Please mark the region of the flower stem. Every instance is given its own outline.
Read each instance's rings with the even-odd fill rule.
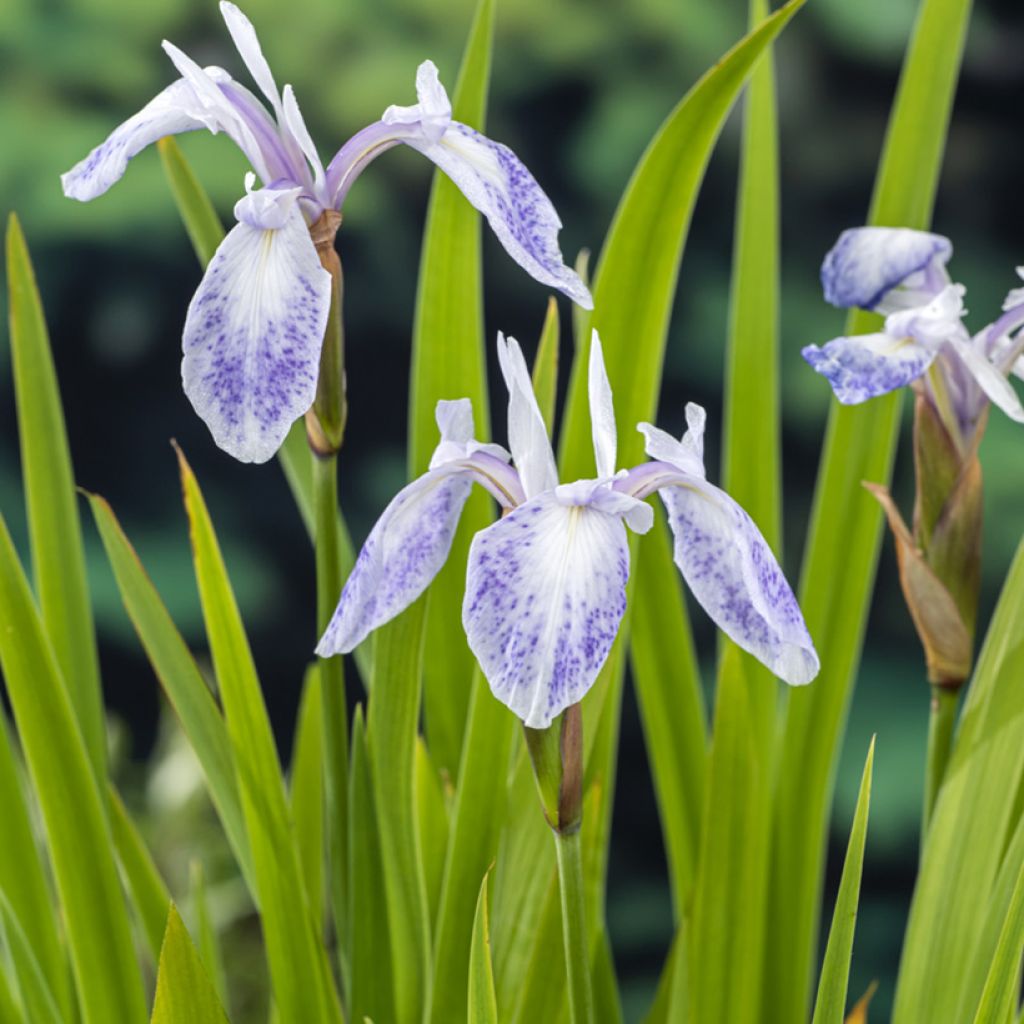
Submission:
[[[591,1024],[593,1017],[593,1003],[589,966],[590,960],[585,918],[584,888],[580,834],[579,829],[569,832],[555,832],[556,850],[562,911],[565,955],[569,986],[570,1017],[572,1024]]]
[[[922,846],[925,839],[950,756],[958,702],[959,690],[949,687],[932,685],[927,751],[925,791],[922,826]]]

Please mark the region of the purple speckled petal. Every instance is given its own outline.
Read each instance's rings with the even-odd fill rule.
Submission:
[[[822,347],[811,345],[804,348],[801,353],[811,367],[829,381],[836,397],[842,404],[856,404],[907,385],[924,373],[935,358],[938,349],[920,343],[908,337],[894,337],[885,333],[836,338]]]
[[[715,623],[738,645],[755,656],[779,677],[793,686],[809,683],[819,671],[820,663],[795,598],[771,550],[748,514],[727,494],[705,480],[694,478],[678,485],[660,489],[674,537],[674,559],[695,597]]]
[[[82,201],[88,201],[101,195],[122,177],[131,158],[162,137],[207,127],[202,106],[192,86],[184,80],[178,80],[161,92],[137,113],[116,128],[109,137],[60,178],[65,196]]]
[[[321,265],[294,196],[291,212],[281,228],[265,230],[243,222],[235,226],[218,248],[189,307],[184,332],[183,382],[186,394],[211,431],[218,446],[243,462],[264,462],[279,448],[291,424],[309,408],[315,396],[320,351],[330,302],[330,277]],[[275,218],[281,215],[280,206],[271,204]]]
[[[450,464],[430,471],[408,485],[392,500],[371,531],[344,588],[337,608],[316,650],[323,657],[350,652],[372,631],[396,616],[420,596],[442,567],[448,556],[459,518],[472,485],[469,475]]]
[[[423,153],[447,174],[475,208],[481,212],[510,256],[538,281],[561,291],[583,308],[591,309],[593,304],[590,293],[577,274],[564,263],[557,239],[561,223],[551,202],[530,173],[510,149],[457,122],[452,122],[438,141],[432,141],[428,134],[414,134],[399,140]]]
[[[593,683],[612,646],[625,609],[629,559],[625,530],[620,518],[587,506],[560,505],[553,493],[545,493],[519,507],[497,523],[475,535],[470,552],[462,619],[469,643],[496,697],[532,728],[544,728],[566,707],[581,700]]]
[[[826,300],[836,306],[875,309],[883,313],[923,304],[948,280],[943,269],[952,253],[952,245],[946,237],[905,228],[865,227],[845,231],[825,258],[821,270],[821,278]]]

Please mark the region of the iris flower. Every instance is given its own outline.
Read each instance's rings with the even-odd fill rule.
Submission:
[[[509,394],[507,449],[474,441],[470,400],[441,401],[436,410],[441,439],[426,473],[399,491],[370,532],[316,652],[324,657],[352,651],[368,634],[400,613],[424,592],[447,558],[462,509],[474,482],[484,486],[503,508],[502,518],[476,534],[470,546],[462,618],[468,641],[496,697],[532,728],[543,728],[588,692],[610,651],[625,611],[629,556],[626,528],[642,534],[653,525],[653,509],[643,500],[658,490],[664,502],[675,538],[675,561],[697,599],[722,630],[791,685],[808,683],[820,667],[796,600],[766,542],[745,512],[722,491],[706,481],[702,457],[705,411],[693,404],[687,406],[688,432],[680,441],[650,425],[641,424],[652,460],[629,471],[616,470],[616,430],[612,397],[598,336],[594,331],[589,362],[589,396],[597,478],[559,484],[552,450],[521,350],[514,339],[498,338],[499,362]]]
[[[858,307],[885,315],[884,327],[879,333],[836,338],[820,348],[812,344],[802,350],[805,360],[829,381],[839,402],[852,405],[909,384],[921,389],[941,415],[954,437],[967,447],[990,401],[1013,419],[1024,423],[1024,408],[1008,379],[1011,374],[1024,378],[1024,288],[1009,291],[1001,316],[972,337],[963,323],[965,287],[952,282],[945,267],[953,251],[948,238],[911,229],[867,227],[845,231],[823,262],[822,277],[826,300],[839,307]]]
[[[64,194],[86,202],[100,195],[121,178],[131,157],[163,136],[201,129],[225,133],[242,151],[252,168],[234,212],[238,222],[219,246],[190,305],[184,327],[182,376],[185,392],[219,446],[241,461],[264,462],[279,448],[292,422],[309,408],[315,396],[320,351],[330,303],[331,279],[319,260],[310,229],[332,246],[343,200],[356,177],[375,156],[400,143],[420,151],[444,171],[484,216],[509,254],[536,280],[558,289],[587,309],[592,305],[590,294],[574,271],[564,265],[557,240],[561,223],[548,197],[510,149],[453,120],[449,100],[432,62],[420,64],[416,81],[418,103],[411,107],[390,106],[380,119],[348,140],[325,168],[309,134],[290,85],[279,91],[250,21],[232,3],[219,5],[235,46],[268,105],[219,67],[200,67],[170,42],[162,45],[181,76],[62,177]]]

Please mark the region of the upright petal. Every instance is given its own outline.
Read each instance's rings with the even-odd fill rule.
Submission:
[[[163,137],[207,127],[202,106],[192,86],[184,80],[178,80],[161,92],[137,113],[115,129],[105,141],[95,148],[81,161],[61,177],[64,195],[84,202],[100,196],[123,176],[129,161],[143,149]]]
[[[968,342],[958,340],[953,346],[957,354],[988,399],[1012,419],[1018,422],[1024,422],[1024,408],[1014,388],[1004,374],[994,366],[985,355]]]
[[[617,434],[612,393],[604,361],[602,347],[598,333],[595,328],[592,333],[589,363],[589,400],[593,442],[597,476],[603,478],[613,476],[616,470]]]
[[[315,652],[323,657],[350,652],[372,631],[392,619],[419,597],[440,570],[448,556],[461,513],[472,485],[468,476],[448,465],[430,471],[405,487],[389,504],[369,535],[344,588],[337,608]]]
[[[320,351],[330,303],[331,277],[321,266],[293,192],[290,214],[283,218],[280,203],[269,203],[272,228],[239,222],[217,250],[190,305],[185,325],[182,375],[185,392],[221,448],[243,462],[264,462],[276,452],[292,423],[309,408],[315,396]]]
[[[680,441],[670,434],[648,423],[640,423],[636,428],[645,436],[645,450],[647,455],[654,460],[671,464],[687,474],[702,478],[706,475],[703,458],[706,411],[700,405],[691,402],[686,405],[685,412],[688,428]]]
[[[269,65],[265,58],[253,25],[237,6],[227,0],[221,0],[220,9],[226,25],[238,52],[256,84],[280,117],[282,110],[281,97]]]
[[[864,227],[844,231],[834,247],[826,256],[821,269],[821,278],[827,302],[843,308],[856,307],[876,310],[885,300],[886,306],[878,311],[885,312],[926,302],[936,290],[948,281],[942,269],[952,254],[952,245],[946,237],[904,228]]]
[[[811,367],[829,381],[836,397],[842,404],[856,404],[907,385],[922,375],[933,361],[938,351],[936,347],[922,344],[909,337],[896,337],[883,333],[836,338],[820,348],[812,344],[802,349],[802,355]]]
[[[558,481],[556,464],[545,424],[534,394],[531,380],[521,349],[514,338],[507,339],[499,332],[498,341],[499,364],[509,393],[508,418],[508,431],[509,447],[521,478],[526,497],[531,498],[556,486]]]
[[[531,728],[545,728],[558,713],[581,699],[593,683],[612,646],[625,609],[629,554],[624,527],[618,518],[586,506],[564,506],[549,492],[530,501],[475,536],[470,552],[462,619],[469,643],[495,695]]]
[[[382,122],[389,125],[417,125],[425,139],[430,142],[438,142],[450,124],[452,109],[447,93],[440,81],[437,69],[432,61],[426,60],[417,69],[416,85],[418,104],[406,107],[395,105],[389,106],[382,116]]]
[[[674,559],[693,593],[713,621],[738,645],[755,656],[779,677],[793,686],[810,682],[818,672],[819,662],[798,604],[770,548],[747,513],[723,491],[703,480],[694,479],[660,490],[674,536]]]

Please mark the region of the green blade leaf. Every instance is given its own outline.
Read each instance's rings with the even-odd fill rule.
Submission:
[[[7,949],[12,964],[12,974],[17,983],[23,1014],[20,1018],[35,1024],[61,1024],[63,1018],[58,1008],[56,999],[40,964],[20,923],[14,913],[6,894],[0,890],[0,937]]]
[[[497,852],[500,833],[506,821],[506,797],[509,757],[516,729],[516,718],[491,694],[486,679],[477,671],[452,814],[441,900],[435,935],[434,968],[430,1019],[437,1024],[459,1021],[465,1011],[464,998],[472,937],[475,880],[484,877]]]
[[[386,891],[396,1015],[397,1020],[415,1020],[423,1011],[430,970],[430,931],[428,902],[417,828],[414,797],[414,768],[422,670],[425,599],[421,598],[399,617],[375,633],[374,672],[368,713],[367,730]]]
[[[450,788],[450,783],[440,777],[421,736],[417,738],[414,772],[416,819],[419,834],[429,906],[429,920],[436,923],[439,910],[450,828],[450,821],[445,789]]]
[[[1017,1003],[1020,984],[1020,969],[1022,954],[1024,950],[1024,862],[1022,862],[1007,913],[974,1020],[975,1024],[1004,1024],[1013,1017]]]
[[[349,1010],[352,1021],[361,1021],[365,1018],[382,1021],[395,1020],[387,906],[370,757],[367,747],[362,709],[359,705],[353,720],[349,803],[350,825],[348,830],[350,886],[351,895],[348,945],[351,951],[351,985]]]
[[[312,664],[306,673],[297,722],[290,776],[290,801],[297,845],[310,906],[318,934],[323,932],[325,901],[324,877],[325,862],[324,781],[322,759],[323,731],[320,671],[318,664]]]
[[[202,767],[209,793],[223,825],[232,850],[251,892],[255,895],[250,851],[242,814],[229,739],[222,715],[192,656],[107,502],[99,496],[87,495],[95,520],[124,604],[154,670]]]
[[[108,787],[111,828],[117,855],[144,935],[146,939],[155,964],[159,959],[167,915],[167,908],[171,901],[168,889],[116,788],[111,783]]]
[[[197,482],[180,450],[178,454],[186,510],[188,514],[197,583],[239,786],[243,813],[251,847],[266,948],[275,1000],[283,1019],[308,1022],[333,1022],[341,1020],[341,1011],[304,883],[298,852],[292,835],[283,781],[274,740],[249,645],[210,518]]]
[[[221,945],[210,909],[204,869],[200,860],[193,860],[190,866],[190,895],[199,935],[199,950],[202,961],[209,977],[222,1004],[227,1005],[227,989]]]
[[[199,182],[174,138],[169,136],[159,140],[157,146],[166,176],[181,217],[200,263],[203,267],[211,260],[225,233],[223,226],[208,195]]]
[[[9,217],[6,244],[11,348],[34,579],[43,623],[55,654],[97,778],[104,778],[106,735],[93,621],[85,570],[85,562],[65,424],[41,301],[25,240],[16,216]]]
[[[165,935],[160,955],[156,993],[151,1024],[227,1024],[227,1018],[197,950],[175,907],[171,903]]]
[[[769,913],[765,1001],[782,1020],[802,1019],[809,1003],[824,864],[825,842],[838,753],[857,668],[881,536],[881,514],[860,481],[888,482],[899,422],[899,395],[878,398],[855,408],[832,407],[819,472],[800,594],[809,630],[818,645],[823,671],[811,686],[790,693],[781,751]],[[925,228],[929,223],[971,0],[923,0],[896,96],[870,214],[870,223]],[[870,314],[854,314],[843,334],[874,330],[878,319]]]
[[[409,426],[409,465],[412,478],[426,471],[436,441],[435,408],[438,400],[465,397],[472,399],[477,437],[486,438],[490,432],[484,347],[480,216],[439,169],[434,175],[423,241],[413,336]],[[447,563],[431,585],[424,666],[424,711],[429,747],[438,767],[456,774],[475,665],[462,631],[460,610],[465,583],[465,565],[472,536],[492,520],[492,502],[482,491],[475,491],[467,502]],[[478,0],[453,99],[453,116],[457,120],[483,131],[490,70],[496,0]]]
[[[1005,920],[1011,902],[1012,886],[1024,857],[1024,842],[1006,842],[1017,827],[1018,811],[1006,795],[1016,792],[1024,780],[1024,692],[1020,685],[1020,666],[1024,651],[1024,543],[1020,544],[980,655],[963,712],[960,729],[929,829],[904,942],[893,1016],[895,1024],[924,1020],[944,1024],[970,1019],[979,1003],[986,980],[984,970],[964,970],[965,951],[969,951],[976,964],[992,964],[1000,933],[989,925],[990,919]]]
[[[549,435],[553,435],[559,363],[560,322],[557,302],[553,296],[549,299],[532,373],[532,379],[535,395]]]
[[[49,644],[4,521],[0,517],[0,661],[26,761],[43,816],[54,873],[66,925],[75,977],[85,1024],[104,1024],[109,1021],[138,1022],[145,1018],[144,993],[132,946],[129,922],[114,861],[105,804],[54,653]]]
[[[498,1015],[490,950],[489,920],[487,887],[490,875],[488,871],[481,883],[472,932],[469,966],[468,997],[468,1024],[498,1024]]]
[[[803,4],[803,0],[792,0],[733,48],[683,98],[658,131],[637,166],[618,207],[600,258],[594,286],[594,310],[589,324],[600,331],[610,381],[615,381],[617,410],[620,427],[619,450],[621,463],[629,465],[642,457],[642,440],[633,425],[653,418],[660,386],[664,349],[680,259],[696,197],[711,152],[729,110],[764,50]],[[579,346],[573,369],[560,461],[564,480],[593,475],[587,395],[588,330]]]
[[[0,805],[3,809],[4,837],[0,845],[0,891],[9,901],[11,913],[25,934],[26,940],[65,1016],[71,1017],[71,994],[66,958],[61,944],[49,889],[44,872],[42,856],[36,845],[32,824],[17,768],[5,716],[0,716]]]
[[[858,907],[868,821],[874,750],[874,738],[872,738],[865,764],[837,897],[820,977],[812,1024],[843,1024]]]

